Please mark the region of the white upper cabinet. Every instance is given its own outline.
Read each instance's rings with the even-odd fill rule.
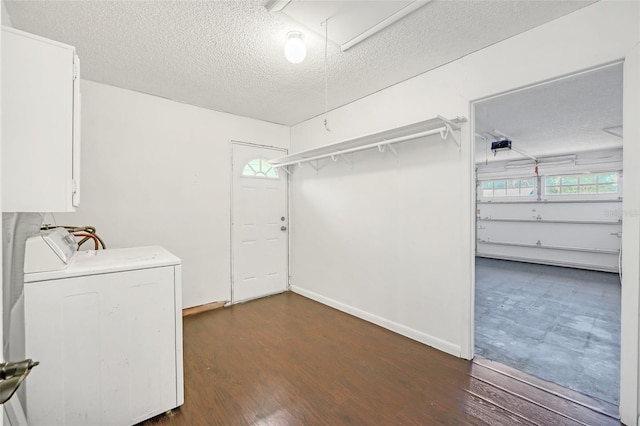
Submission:
[[[2,27],[2,138],[1,149],[2,195],[2,210],[6,212],[71,212],[79,205],[80,121],[79,64],[74,47],[9,28]]]

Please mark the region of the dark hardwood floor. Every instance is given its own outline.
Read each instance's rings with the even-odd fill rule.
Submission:
[[[552,424],[557,425],[620,424],[608,416],[571,403],[568,411],[566,401],[556,402],[546,393],[537,402],[535,393],[523,388],[527,383],[519,379],[520,390],[511,392],[508,376],[500,376],[492,365],[478,365],[446,354],[379,327],[292,293],[280,295],[184,317],[185,404],[168,415],[159,416],[143,423],[149,425],[484,425]]]

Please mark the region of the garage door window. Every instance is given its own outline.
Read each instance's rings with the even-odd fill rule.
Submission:
[[[480,193],[482,198],[502,198],[513,197],[524,198],[535,197],[535,178],[517,178],[515,179],[505,179],[481,181],[481,191]]]
[[[618,193],[618,173],[601,173],[599,174],[591,174],[571,175],[551,176],[544,178],[544,194],[548,196],[599,196],[614,195]]]

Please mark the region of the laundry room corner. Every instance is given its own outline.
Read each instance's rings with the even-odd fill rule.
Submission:
[[[82,79],[82,203],[75,213],[48,215],[44,220],[62,225],[94,225],[109,247],[116,248],[160,244],[183,260],[183,308],[230,300],[230,202],[229,196],[232,140],[284,148],[289,148],[289,127],[213,111]]]

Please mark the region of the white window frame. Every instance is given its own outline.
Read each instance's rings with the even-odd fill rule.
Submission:
[[[479,200],[484,201],[500,202],[501,201],[526,200],[530,200],[535,201],[537,198],[537,187],[536,178],[531,176],[524,177],[509,177],[499,178],[483,179],[478,181],[478,188],[477,192]],[[507,195],[507,191],[509,188],[505,188],[505,196],[495,196],[495,182],[505,182],[506,186],[508,187],[510,181],[523,181],[521,180],[533,181],[533,187],[526,187],[528,193],[524,194],[522,192],[523,187],[518,187],[519,195]],[[494,185],[492,189],[494,195],[490,196],[484,195],[484,189],[483,185],[488,182],[492,182]]]
[[[592,173],[588,172],[576,173],[566,173],[548,174],[541,176],[542,180],[541,185],[541,198],[548,201],[553,200],[586,200],[619,199],[622,195],[622,173],[619,169],[614,171],[600,171]],[[554,178],[578,177],[578,183],[574,185],[549,185],[549,187],[577,186],[579,191],[580,186],[589,186],[594,185],[598,186],[611,184],[609,183],[580,183],[580,177],[587,175],[606,175],[609,174],[617,175],[617,181],[613,184],[617,185],[617,192],[613,193],[609,192],[604,193],[570,194],[547,194],[547,179]]]
[[[241,177],[246,178],[271,179],[276,180],[280,178],[280,174],[277,168],[274,168],[269,161],[263,158],[252,158],[251,160],[247,161],[241,171]],[[255,170],[251,163],[257,160],[260,161],[260,170]],[[253,171],[253,174],[245,174],[246,169],[249,168]],[[265,171],[261,170],[264,164],[268,165],[268,169]],[[271,172],[272,170],[275,174],[275,176],[269,176],[267,173]]]

